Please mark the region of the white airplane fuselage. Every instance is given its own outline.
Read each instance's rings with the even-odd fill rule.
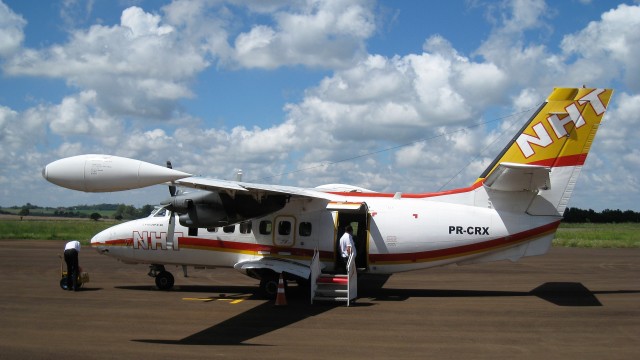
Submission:
[[[358,267],[369,273],[388,274],[456,263],[469,263],[509,259],[514,261],[523,256],[542,254],[547,251],[560,220],[558,216],[531,216],[524,213],[513,213],[467,205],[437,201],[438,197],[414,198],[398,198],[360,192],[359,196],[345,196],[343,202],[359,209],[337,210],[327,209],[327,202],[313,199],[293,199],[281,210],[267,216],[232,226],[201,229],[189,236],[189,228],[176,224],[173,243],[167,244],[169,211],[161,211],[149,217],[116,225],[96,235],[91,244],[100,252],[130,263],[167,264],[212,267],[231,267],[241,262],[266,258],[277,258],[308,264],[315,248],[320,251],[320,258],[326,269],[333,269],[336,262],[340,226],[352,221],[359,225],[354,236],[358,253]],[[464,198],[470,195],[458,194]]]

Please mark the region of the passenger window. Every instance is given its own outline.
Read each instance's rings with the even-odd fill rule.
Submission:
[[[235,229],[235,225],[229,225],[231,226],[227,226],[223,227],[224,234],[225,233],[234,233]]]
[[[216,227],[209,227],[211,228],[207,228],[207,231],[211,233],[214,233],[218,231],[218,228]]]
[[[302,236],[310,236],[312,231],[312,224],[309,222],[301,222],[299,226],[299,235]]]
[[[241,234],[249,234],[251,233],[252,225],[251,221],[247,221],[240,223],[240,225],[239,230]]]
[[[289,235],[291,232],[291,222],[287,221],[280,221],[278,224],[278,234],[281,235]]]
[[[260,234],[264,235],[268,235],[272,233],[272,222],[267,220],[264,220],[260,222],[259,226],[259,230]]]

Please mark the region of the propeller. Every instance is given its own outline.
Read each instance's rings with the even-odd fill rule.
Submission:
[[[173,243],[175,228],[175,213],[171,206],[166,206],[170,208],[170,215],[167,233],[167,240],[166,238],[167,249],[173,248]],[[172,182],[169,186],[169,192],[171,197],[174,197],[177,193],[177,188]],[[166,166],[167,168],[172,169],[172,163],[167,159]]]
[[[177,190],[176,186],[172,184],[170,185],[169,186],[169,190],[171,197],[175,196],[177,191]],[[166,167],[170,169],[172,169],[172,165],[171,161],[167,160],[166,163]]]

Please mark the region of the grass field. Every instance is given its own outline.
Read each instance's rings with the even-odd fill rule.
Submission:
[[[604,224],[587,223],[573,224],[562,223],[556,234],[556,238],[553,243],[554,246],[571,247],[600,248],[636,248],[640,247],[640,223]]]
[[[47,240],[78,240],[84,244],[88,244],[91,238],[99,232],[115,224],[115,221],[96,221],[85,219],[61,219],[25,217],[20,221],[20,217],[4,216],[0,218],[0,239],[24,239]]]
[[[117,223],[113,220],[106,220],[94,221],[86,219],[69,219],[25,217],[21,221],[19,216],[1,216],[0,221],[0,239],[72,240],[78,240],[87,245],[91,238],[99,232]],[[558,230],[553,245],[561,247],[606,248],[640,248],[640,224],[636,223],[610,224],[596,224],[592,223],[576,224],[569,224],[563,223]]]

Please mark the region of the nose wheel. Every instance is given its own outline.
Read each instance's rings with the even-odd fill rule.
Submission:
[[[171,289],[174,285],[174,277],[170,272],[166,271],[163,265],[159,265],[153,264],[155,265],[150,265],[150,270],[148,275],[155,278],[155,282],[158,289],[166,291]]]

